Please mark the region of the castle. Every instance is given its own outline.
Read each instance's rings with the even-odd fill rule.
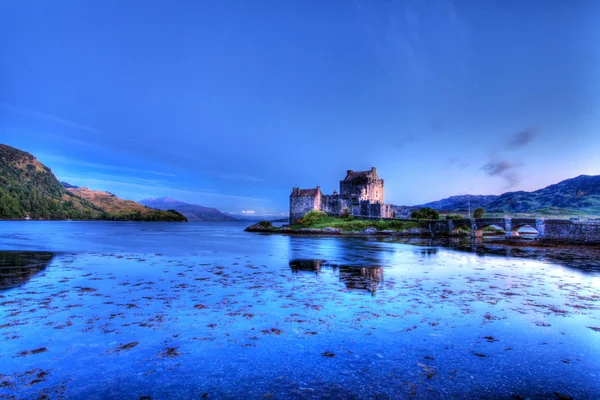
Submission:
[[[392,206],[384,203],[384,180],[378,178],[375,166],[369,171],[358,171],[348,170],[345,178],[341,181],[339,195],[335,189],[332,195],[324,195],[318,185],[315,189],[304,189],[294,188],[290,196],[290,224],[294,224],[303,217],[306,212],[313,210],[319,210],[336,217],[346,210],[350,215],[371,218],[389,218],[393,216]]]

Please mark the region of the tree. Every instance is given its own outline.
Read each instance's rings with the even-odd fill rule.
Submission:
[[[421,208],[420,210],[413,210],[411,213],[411,218],[414,219],[438,220],[439,220],[439,213],[435,210],[429,207],[425,208]]]
[[[474,210],[473,217],[476,218],[481,218],[483,217],[485,212],[484,208],[479,207]]]

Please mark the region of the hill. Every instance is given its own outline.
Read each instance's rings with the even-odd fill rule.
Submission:
[[[530,192],[522,191],[508,192],[498,196],[492,195],[487,196],[471,195],[453,196],[445,199],[416,206],[413,208],[424,207],[430,207],[440,211],[463,211],[467,209],[466,203],[471,201],[471,211],[478,207],[484,207],[488,213],[534,213],[540,215],[554,216],[575,215],[600,215],[600,176],[581,175],[577,177],[565,180],[538,190]]]
[[[103,210],[103,214],[99,218],[109,220],[122,220],[145,221],[186,221],[185,216],[175,210],[171,209],[161,210],[145,206],[131,200],[124,200],[111,193],[107,192],[91,190],[83,186],[78,188],[67,188],[67,192],[72,194],[79,198],[84,200]]]
[[[145,206],[162,210],[166,210],[170,209],[175,210],[186,216],[188,220],[193,221],[235,221],[235,218],[222,212],[215,208],[204,207],[204,206],[187,203],[166,197],[141,200],[139,203]]]
[[[110,205],[100,199],[104,197],[87,195],[82,189],[66,189],[58,180],[49,168],[41,163],[31,154],[12,147],[0,144],[0,219],[23,219],[28,215],[33,219],[77,219],[138,220],[161,221],[186,221],[184,216],[174,211],[164,211],[147,209],[133,202],[122,200],[113,195]]]
[[[562,181],[560,182],[532,192],[521,191],[504,193],[486,206],[489,211],[526,212],[536,211],[541,213],[550,214],[568,213],[572,211],[585,213],[593,215],[600,215],[600,176],[579,175],[580,176]]]
[[[468,204],[470,201],[471,209],[479,207],[487,208],[490,203],[500,197],[496,195],[456,195],[458,196],[453,196],[440,200],[416,206],[414,207],[429,207],[441,211],[448,210],[457,211],[468,210]]]

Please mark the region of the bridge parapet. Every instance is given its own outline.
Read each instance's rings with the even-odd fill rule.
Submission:
[[[600,225],[598,222],[590,221],[553,220],[552,220],[545,220],[543,229],[544,229],[543,239],[547,241],[558,242],[563,242],[583,244],[600,244]]]
[[[484,228],[488,226],[495,225],[505,229],[506,237],[519,236],[518,229],[524,226],[531,226],[538,231],[537,239],[556,242],[591,244],[600,244],[600,224],[596,221],[582,221],[524,218],[482,218],[480,219],[466,219],[446,220],[436,221],[429,224],[429,230],[433,236],[450,236],[457,235],[460,228],[466,226],[470,228],[473,236],[480,236]]]

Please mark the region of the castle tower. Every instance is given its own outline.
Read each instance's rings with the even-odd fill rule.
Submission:
[[[374,204],[379,203],[384,203],[384,180],[378,178],[375,167],[372,167],[372,169],[368,171],[358,171],[348,170],[345,178],[340,183],[340,197],[345,200],[348,200],[352,203],[358,203],[362,201],[367,201]]]
[[[306,189],[294,188],[290,196],[290,224],[294,224],[303,217],[306,212],[313,210],[321,210],[321,200],[322,194],[319,185],[314,189]]]

